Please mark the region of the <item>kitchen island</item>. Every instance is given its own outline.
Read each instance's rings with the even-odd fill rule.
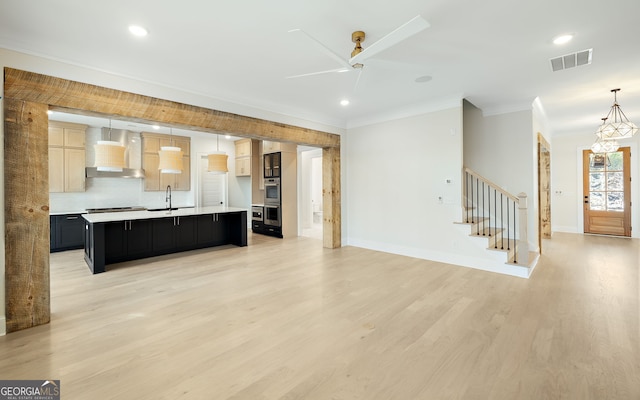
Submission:
[[[105,272],[105,266],[109,264],[196,249],[231,244],[238,246],[247,246],[247,209],[219,206],[150,211],[112,212],[82,215],[85,221],[84,244],[85,261],[93,274]]]

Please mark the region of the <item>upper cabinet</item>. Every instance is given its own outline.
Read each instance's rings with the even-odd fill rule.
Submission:
[[[190,137],[143,132],[141,134],[143,151],[142,166],[145,172],[144,187],[144,191],[164,191],[167,186],[171,186],[172,190],[183,191],[190,191],[191,171],[190,142]],[[158,152],[162,146],[171,146],[180,147],[183,153],[183,165],[182,173],[178,174],[161,174],[158,169],[159,163],[159,156]]]
[[[263,143],[263,154],[271,153],[275,152],[279,152],[283,149],[280,142],[272,141],[268,141],[264,140]]]
[[[68,192],[85,192],[85,143],[87,126],[83,125],[63,122],[49,121],[49,190],[51,193]]]
[[[252,139],[242,139],[235,141],[235,176],[251,176],[252,168],[251,169],[252,153]]]

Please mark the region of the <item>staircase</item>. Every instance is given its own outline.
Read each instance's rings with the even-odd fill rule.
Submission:
[[[463,217],[462,222],[457,223],[472,239],[486,245],[486,251],[495,253],[495,261],[502,264],[488,269],[511,275],[528,278],[535,267],[539,254],[529,251],[527,227],[527,196],[523,192],[516,196],[509,193],[497,185],[466,167],[463,176]]]

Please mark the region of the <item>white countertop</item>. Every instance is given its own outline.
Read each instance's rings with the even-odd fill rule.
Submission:
[[[131,220],[148,219],[185,216],[238,212],[247,211],[247,209],[241,208],[222,206],[209,206],[205,207],[200,207],[182,208],[175,210],[168,211],[164,210],[160,211],[150,211],[146,210],[142,211],[111,212],[103,213],[84,214],[82,215],[88,222],[93,223]]]
[[[54,212],[50,211],[49,214],[52,216],[66,215],[73,214],[82,214],[86,213],[86,210],[80,210],[82,211],[76,210],[72,211],[58,211]]]

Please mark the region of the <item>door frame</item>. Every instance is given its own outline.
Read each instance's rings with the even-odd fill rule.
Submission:
[[[586,232],[584,220],[584,216],[588,213],[585,209],[589,208],[589,212],[593,211],[596,215],[603,212],[590,209],[591,198],[590,193],[590,177],[585,176],[585,170],[591,171],[590,165],[587,167],[585,156],[591,161],[591,154],[595,154],[589,148],[582,151],[583,176],[582,190],[583,208],[583,233],[588,234],[600,234],[612,236],[631,237],[632,225],[632,216],[631,183],[631,150],[629,146],[624,145],[620,145],[618,152],[622,152],[623,156],[623,183],[625,204],[627,201],[630,203],[625,205],[622,217],[624,229],[624,233],[620,234],[594,232],[590,228],[590,232]],[[586,196],[585,191],[589,192],[588,201],[585,201]],[[623,154],[628,153],[628,162]],[[619,219],[620,213],[615,213],[617,217]],[[629,230],[627,235],[627,222]],[[605,211],[608,216],[610,212]],[[630,180],[626,181],[627,177]]]
[[[540,132],[537,137],[537,160],[538,180],[537,184],[538,188],[538,216],[537,220],[538,226],[538,250],[539,254],[542,254],[542,238],[550,239],[552,235],[551,204],[551,169],[546,169],[543,171],[541,167],[541,155],[543,148],[548,153],[549,163],[551,163],[551,146]],[[541,177],[544,172],[546,179],[550,186],[546,192],[546,197],[543,193],[541,181]],[[548,204],[548,215],[543,215],[543,205]],[[548,223],[543,225],[543,217],[547,217]]]
[[[629,142],[628,144],[623,141],[620,147],[629,147],[631,152],[630,168],[631,172],[631,199],[632,203],[631,212],[631,238],[640,238],[640,174],[634,176],[634,171],[640,171],[640,167],[638,158],[638,146],[636,142]],[[576,147],[575,157],[576,175],[575,201],[577,212],[577,229],[575,233],[584,234],[583,192],[582,183],[583,185],[583,169],[582,158],[583,150],[589,150],[591,145],[585,145]]]

